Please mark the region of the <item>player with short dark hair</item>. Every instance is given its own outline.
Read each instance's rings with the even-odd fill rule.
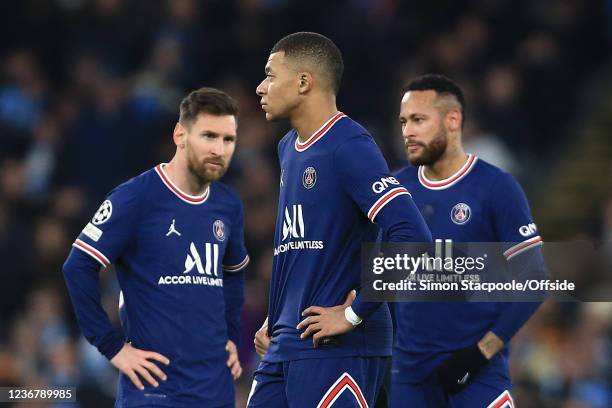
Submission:
[[[365,302],[355,290],[360,288],[360,251],[363,242],[375,241],[378,229],[374,222],[385,231],[391,241],[429,241],[431,237],[407,190],[392,176],[378,147],[367,130],[336,108],[336,95],[343,71],[342,55],[332,41],[320,34],[304,32],[286,36],[273,47],[265,68],[266,77],[256,89],[268,121],[288,119],[293,128],[279,142],[278,151],[281,170],[279,203],[274,243],[273,269],[267,322],[256,337],[256,350],[265,355],[255,375],[248,406],[269,408],[284,407],[364,407],[373,405],[384,376],[391,350],[392,328],[387,304]]]
[[[540,246],[542,242],[534,222],[524,192],[511,175],[464,151],[461,140],[466,104],[460,87],[445,76],[429,74],[416,78],[405,88],[399,115],[407,156],[412,165],[396,173],[398,180],[410,190],[432,233],[434,239],[448,242],[498,242],[504,245],[507,270],[520,276],[526,272],[544,273],[545,268]],[[513,407],[508,366],[508,342],[538,308],[538,302],[505,303],[495,302],[470,302],[448,303],[407,302],[396,304],[395,314],[397,333],[393,354],[391,404],[392,408],[493,407]],[[533,271],[522,270],[525,265],[536,265]]]
[[[331,89],[336,95],[339,91],[344,69],[344,65],[341,53],[335,44],[331,41],[326,41],[324,37],[315,33],[294,33],[283,38],[276,43],[269,54],[283,52],[286,59],[290,61],[297,66],[315,73],[318,78],[326,81],[325,86]]]
[[[180,109],[179,122],[184,126],[190,126],[197,120],[199,115],[204,113],[216,116],[233,116],[237,119],[239,112],[238,103],[226,93],[218,89],[205,87],[198,90],[193,91],[183,98],[180,104]]]
[[[237,353],[240,317],[244,296],[244,270],[249,260],[244,243],[242,203],[234,191],[218,181],[229,166],[236,145],[238,105],[235,100],[221,90],[202,88],[192,92],[181,101],[180,117],[173,134],[176,152],[172,160],[143,173],[111,191],[99,209],[77,238],[64,266],[64,276],[83,335],[121,371],[116,407],[235,407],[233,379],[239,378],[242,371]],[[100,302],[99,269],[112,264],[115,268],[121,289],[119,310],[124,336],[114,329]]]

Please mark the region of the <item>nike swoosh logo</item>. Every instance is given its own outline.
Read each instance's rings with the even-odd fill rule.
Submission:
[[[461,379],[457,380],[457,382],[459,385],[463,385],[464,384],[468,381],[470,374],[468,371]]]

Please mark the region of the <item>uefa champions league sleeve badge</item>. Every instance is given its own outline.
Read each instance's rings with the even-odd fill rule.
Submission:
[[[95,225],[99,225],[104,223],[109,220],[112,214],[113,209],[112,204],[110,200],[105,200],[101,205],[95,214],[92,219],[92,223]]]

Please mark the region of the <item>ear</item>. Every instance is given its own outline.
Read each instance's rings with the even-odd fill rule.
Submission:
[[[455,132],[461,130],[461,125],[463,121],[463,116],[460,110],[456,108],[454,108],[447,113],[445,118],[446,126],[449,131]]]
[[[309,91],[310,91],[312,87],[314,82],[314,78],[310,72],[305,71],[303,72],[299,72],[298,75],[299,81],[298,90],[299,94],[305,94]]]
[[[176,146],[180,148],[184,148],[185,144],[185,139],[187,135],[187,130],[181,123],[177,122],[174,129],[173,134],[173,140]]]

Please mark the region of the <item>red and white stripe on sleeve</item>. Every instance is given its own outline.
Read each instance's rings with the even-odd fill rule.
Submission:
[[[403,187],[397,187],[390,190],[381,197],[372,205],[367,214],[367,215],[371,222],[374,222],[375,218],[385,205],[395,198],[401,195],[410,195],[407,189]]]
[[[76,239],[72,246],[84,252],[92,257],[97,261],[104,267],[108,267],[111,263],[105,255],[92,246],[83,241],[79,239]]]
[[[250,259],[248,255],[247,254],[243,261],[236,265],[231,266],[223,265],[223,270],[230,273],[237,272],[245,268],[249,263]]]
[[[521,242],[515,245],[508,249],[503,253],[506,260],[509,260],[515,256],[528,250],[535,247],[540,246],[543,244],[542,238],[540,236],[536,236]]]

